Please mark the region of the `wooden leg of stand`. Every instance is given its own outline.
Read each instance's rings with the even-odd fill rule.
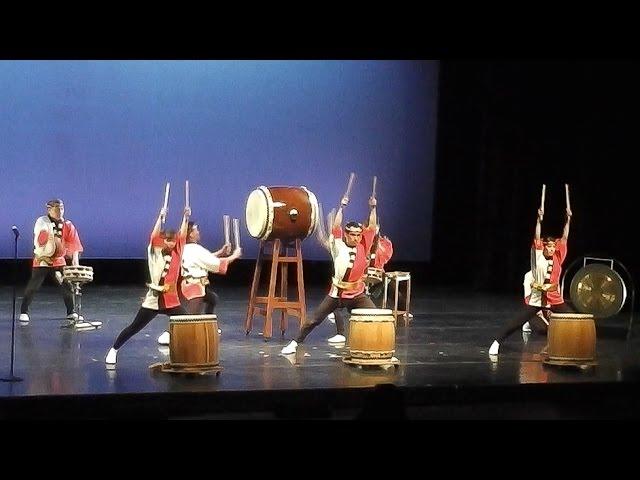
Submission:
[[[300,328],[305,324],[306,318],[306,298],[304,284],[303,268],[301,246],[301,240],[297,238],[296,243],[296,252],[297,260],[296,264],[297,276],[298,296],[298,300],[300,307]]]
[[[408,325],[410,317],[409,318],[410,310],[409,312],[410,308],[411,286],[411,277],[409,277],[406,283],[407,283],[406,301],[405,306],[406,313],[405,320],[405,325]]]
[[[258,256],[256,260],[256,264],[251,288],[249,306],[248,305],[247,315],[245,323],[245,333],[249,334],[252,329],[252,319],[254,314],[255,304],[255,299],[259,285],[262,264],[263,258],[263,252],[264,242],[261,240]]]
[[[281,263],[281,273],[280,296],[286,301],[288,293],[288,263]],[[281,335],[284,336],[287,326],[287,308],[281,308],[280,311],[281,311],[280,326]]]
[[[273,246],[273,251],[271,269],[269,287],[265,316],[265,321],[263,335],[264,339],[268,339],[272,337],[272,321],[273,307],[276,288],[277,274],[280,252],[281,243],[280,239],[275,239]]]
[[[383,299],[382,308],[385,309],[386,309],[387,305],[388,285],[389,281],[387,278],[383,277],[384,287],[383,295]]]
[[[394,278],[394,287],[395,285],[394,292],[394,308],[393,313],[397,323],[398,308],[399,294],[399,281],[398,283],[397,278],[398,277]]]

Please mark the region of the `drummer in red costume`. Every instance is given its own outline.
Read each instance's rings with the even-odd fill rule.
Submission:
[[[342,199],[334,220],[329,238],[329,247],[334,265],[334,273],[329,293],[313,313],[309,322],[303,325],[298,337],[280,351],[285,355],[295,353],[298,345],[302,343],[312,330],[320,324],[326,318],[328,314],[339,308],[345,307],[350,311],[355,308],[376,308],[375,305],[365,293],[365,284],[363,280],[368,266],[368,257],[377,229],[376,200],[373,196],[369,201],[370,211],[368,227],[353,221],[346,224],[343,232],[342,228],[343,208],[349,203],[349,199],[346,195]],[[345,325],[340,317],[336,317],[336,325],[338,334],[330,339],[331,343],[345,342]]]
[[[120,332],[105,359],[106,364],[116,364],[118,351],[123,344],[142,329],[159,314],[172,315],[183,315],[187,313],[180,303],[178,292],[178,279],[180,275],[182,253],[186,242],[187,234],[188,220],[192,210],[187,206],[184,210],[182,222],[179,232],[172,230],[160,231],[167,212],[166,207],[162,208],[151,235],[148,250],[148,264],[151,282],[147,285],[149,289],[140,309],[132,323]]]
[[[63,282],[63,268],[67,263],[66,257],[71,257],[71,265],[79,265],[79,254],[84,250],[77,231],[71,220],[64,219],[64,202],[59,199],[53,199],[46,203],[47,215],[39,217],[36,221],[34,228],[34,254],[31,277],[27,285],[21,307],[20,321],[24,324],[29,322],[29,308],[35,293],[40,287],[47,276],[53,277],[63,296],[67,314],[65,325],[78,321],[78,316],[74,312],[73,295],[69,285]]]
[[[538,333],[547,334],[549,312],[574,312],[573,308],[565,303],[560,288],[560,281],[562,266],[567,254],[567,244],[572,214],[568,201],[568,192],[567,195],[566,220],[561,238],[547,237],[541,238],[541,225],[545,211],[539,207],[531,253],[532,259],[532,270],[525,275],[524,289],[525,293],[524,300],[525,306],[521,313],[515,317],[499,332],[489,349],[489,355],[497,355],[501,344],[506,338],[522,327],[528,324]]]
[[[201,314],[204,306],[204,314],[213,314],[219,297],[211,288],[209,277],[209,272],[221,275],[225,275],[230,264],[242,255],[242,251],[238,246],[231,254],[231,244],[227,243],[217,251],[212,252],[200,245],[200,233],[198,225],[194,222],[188,222],[187,243],[184,248],[182,259],[182,277],[180,285],[181,293],[185,300],[185,308],[188,314],[196,315]],[[165,345],[170,345],[170,333],[166,331],[158,337],[158,343]]]

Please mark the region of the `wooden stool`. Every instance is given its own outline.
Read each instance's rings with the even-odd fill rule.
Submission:
[[[386,272],[384,280],[383,309],[387,307],[388,286],[390,282],[394,282],[395,287],[393,308],[391,309],[395,319],[400,315],[402,315],[404,319],[404,324],[407,325],[410,319],[410,311],[411,277],[410,272],[395,271],[393,272]],[[404,309],[400,310],[398,305],[399,301],[399,290],[400,282],[406,282],[406,293]]]

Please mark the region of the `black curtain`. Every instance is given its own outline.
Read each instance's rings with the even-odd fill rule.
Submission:
[[[520,291],[523,274],[529,269],[529,252],[543,182],[547,185],[543,234],[560,236],[564,223],[565,201],[564,184],[569,183],[573,215],[566,267],[575,259],[589,254],[618,259],[631,271],[637,285],[640,254],[635,234],[638,212],[640,185],[635,171],[640,155],[638,147],[640,103],[640,64],[632,61],[441,61],[432,269],[443,283],[463,284],[478,289],[508,292]]]

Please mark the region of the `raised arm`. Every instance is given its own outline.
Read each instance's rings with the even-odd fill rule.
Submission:
[[[572,212],[570,208],[566,208],[566,220],[563,231],[562,239],[566,242],[568,238],[569,234],[571,217],[572,217]]]
[[[167,209],[163,207],[161,209],[157,220],[152,231],[151,236],[152,238],[157,236],[160,235],[162,225],[166,219],[166,217]]]
[[[229,256],[232,252],[232,248],[231,243],[225,243],[220,249],[214,252],[211,252],[217,257],[225,257]]]
[[[535,230],[535,240],[541,240],[541,225],[543,218],[543,214],[544,216],[543,210],[539,208],[537,218]]]
[[[336,213],[334,221],[332,227],[332,229],[339,228],[341,228],[342,224],[343,216],[343,208],[347,206],[350,199],[346,196],[344,196],[341,200],[340,206],[339,207]]]
[[[182,237],[186,237],[188,228],[189,218],[191,214],[191,209],[189,206],[185,206],[183,216],[182,223],[180,227],[179,235]]]
[[[372,196],[369,200],[370,213],[369,216],[367,226],[371,228],[377,228],[377,202],[376,198]]]

